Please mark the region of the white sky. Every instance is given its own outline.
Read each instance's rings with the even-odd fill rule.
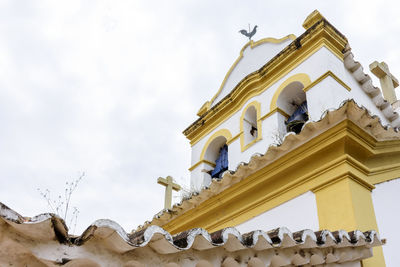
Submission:
[[[267,37],[279,38],[291,33],[297,36],[305,32],[301,25],[308,14],[317,9],[341,32],[349,39],[355,57],[368,71],[368,64],[375,60],[387,62],[393,74],[400,78],[400,9],[397,1],[192,1],[76,1],[32,1],[0,0],[0,153],[0,201],[25,216],[33,216],[49,210],[36,188],[49,189],[54,197],[63,193],[65,182],[75,180],[81,172],[87,173],[72,197],[72,204],[80,210],[77,230],[78,234],[96,219],[110,218],[130,232],[162,209],[164,188],[156,183],[157,177],[171,175],[180,183],[189,182],[190,145],[181,132],[197,118],[196,113],[203,103],[211,98],[217,90],[224,76],[247,40],[237,32],[249,24],[259,26],[255,40]]]

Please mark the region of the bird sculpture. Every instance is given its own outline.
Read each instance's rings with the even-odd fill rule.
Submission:
[[[258,26],[256,24],[251,32],[250,33],[250,28],[249,26],[249,31],[244,30],[244,29],[239,31],[239,33],[243,34],[244,35],[249,38],[250,41],[253,35],[254,36],[256,32],[256,30]]]

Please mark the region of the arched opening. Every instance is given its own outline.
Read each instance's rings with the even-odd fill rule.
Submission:
[[[207,148],[204,155],[204,160],[205,160],[214,164],[215,164],[215,168],[207,172],[213,177],[211,178],[220,178],[221,174],[228,169],[228,147],[226,143],[227,141],[226,137],[223,136],[219,136],[214,139],[211,142]]]
[[[246,145],[250,143],[255,140],[258,136],[257,114],[257,110],[254,106],[250,106],[246,111],[244,116],[243,119],[243,127],[244,141],[244,145]]]
[[[246,106],[243,110],[240,119],[240,141],[242,153],[244,151],[256,142],[262,138],[262,130],[260,116],[261,108],[261,104],[257,101],[253,101]]]
[[[288,117],[279,119],[278,123],[281,125],[280,129],[284,129],[285,133],[290,132],[295,132],[297,135],[301,130],[303,125],[308,119],[308,112],[306,96],[305,92],[303,90],[304,86],[301,82],[295,81],[286,86],[281,92],[278,97],[276,104],[278,108],[288,115]]]

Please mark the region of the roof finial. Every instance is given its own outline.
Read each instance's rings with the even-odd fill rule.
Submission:
[[[252,31],[250,33],[250,23],[249,26],[249,31],[247,31],[243,29],[238,32],[244,35],[249,38],[250,41],[253,35],[254,36],[256,32],[256,30],[258,26],[256,24],[254,27]]]

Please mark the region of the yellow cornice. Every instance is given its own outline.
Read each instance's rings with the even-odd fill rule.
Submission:
[[[294,41],[259,70],[252,73],[245,77],[228,95],[206,112],[195,122],[184,131],[185,136],[190,140],[192,146],[221,123],[233,115],[238,110],[252,97],[260,94],[269,88],[276,82],[321,48],[325,47],[340,59],[343,60],[343,55],[342,51],[347,43],[347,39],[325,20],[321,20]]]
[[[379,141],[350,120],[346,119],[286,154],[242,180],[167,223],[160,226],[173,233],[196,227],[202,227],[209,231],[214,231],[225,227],[237,225],[253,217],[271,209],[299,195],[311,190],[315,192],[341,179],[350,178],[367,189],[372,190],[376,181],[376,177],[386,172],[394,177],[387,177],[393,179],[399,173],[394,171],[400,169],[400,140],[384,141]],[[379,170],[379,175],[373,172]],[[373,165],[380,165],[379,169]]]

